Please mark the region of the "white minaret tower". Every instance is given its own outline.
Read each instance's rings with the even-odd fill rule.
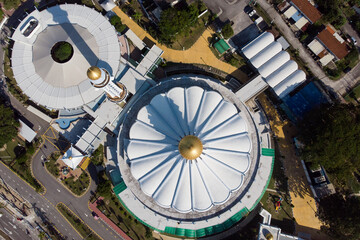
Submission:
[[[106,93],[106,94],[110,101],[116,102],[120,102],[124,100],[127,96],[127,91],[126,87],[122,84],[118,82],[115,84],[114,82],[110,81],[110,76],[108,72],[104,68],[100,68],[96,66],[91,66],[87,71],[87,75],[90,80],[91,83],[94,87],[103,89]]]

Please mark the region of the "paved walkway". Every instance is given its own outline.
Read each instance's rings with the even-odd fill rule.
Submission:
[[[89,205],[90,209],[96,213],[102,220],[116,232],[124,239],[127,240],[133,240],[125,233],[115,224],[100,211],[97,207],[97,201],[94,201],[94,203],[89,203]],[[102,201],[103,197],[101,197],[97,199]]]
[[[317,240],[329,239],[319,232],[321,223],[315,214],[316,212],[316,204],[310,189],[302,166],[299,157],[295,155],[295,150],[292,142],[292,138],[296,133],[296,129],[289,122],[281,120],[272,104],[267,100],[264,94],[259,96],[259,100],[265,111],[270,121],[271,128],[278,140],[277,141],[281,155],[284,156],[283,161],[286,176],[288,177],[289,190],[291,199],[294,206],[293,213],[296,220],[296,233],[303,232],[311,234],[312,239]]]
[[[162,49],[164,53],[162,57],[171,62],[184,63],[191,63],[204,64],[221,70],[227,73],[232,75],[238,79],[243,82],[243,79],[248,79],[247,75],[245,74],[235,67],[220,60],[214,55],[209,47],[210,42],[209,41],[213,33],[210,29],[206,29],[199,39],[196,41],[192,47],[184,51],[171,49],[159,43],[153,38],[145,31],[135,22],[131,19],[117,6],[112,9],[121,19],[123,24],[126,24],[139,38],[143,40],[147,37],[149,39]]]

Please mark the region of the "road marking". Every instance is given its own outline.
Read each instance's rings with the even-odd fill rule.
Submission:
[[[12,234],[12,232],[7,229],[4,227],[4,231],[5,229],[11,236]]]
[[[58,192],[61,192],[59,191],[61,190],[57,189]]]

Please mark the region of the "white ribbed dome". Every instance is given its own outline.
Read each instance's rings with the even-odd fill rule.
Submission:
[[[150,196],[161,206],[167,208],[173,208],[182,213],[194,211],[203,212],[215,205],[223,204],[229,199],[231,192],[235,191],[242,186],[245,174],[250,166],[250,153],[252,146],[247,130],[247,123],[240,115],[235,105],[226,101],[218,92],[205,90],[200,87],[194,86],[186,89],[179,87],[173,88],[166,93],[162,93],[155,96],[148,105],[142,107],[130,129],[127,150],[131,172],[134,178],[138,180],[142,190],[146,195]],[[200,139],[203,147],[201,155],[193,160],[186,160],[179,152],[179,141],[188,135],[193,135]]]

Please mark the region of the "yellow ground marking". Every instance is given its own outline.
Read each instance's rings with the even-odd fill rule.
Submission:
[[[125,24],[142,40],[148,38],[164,51],[162,57],[169,61],[174,62],[204,64],[220,70],[229,74],[231,74],[239,79],[244,81],[249,78],[245,74],[235,67],[229,64],[219,60],[212,52],[209,46],[210,43],[209,40],[214,32],[210,29],[206,29],[199,39],[194,43],[192,47],[184,51],[171,49],[159,43],[144,30],[134,21],[127,16],[118,6],[112,9],[121,19],[123,24]]]
[[[279,139],[279,143],[281,154],[285,156],[284,166],[285,164],[285,173],[289,178],[288,182],[290,195],[292,202],[294,206],[293,210],[293,214],[296,220],[297,226],[303,226],[314,229],[319,230],[321,226],[321,221],[315,216],[316,205],[306,179],[305,174],[298,157],[296,157],[292,146],[289,139],[289,134],[285,134],[284,128],[289,123],[286,121],[282,121],[273,105],[269,102],[263,94],[258,97],[266,113],[270,118],[270,123],[272,131],[277,137]],[[302,194],[298,194],[300,190]]]
[[[78,216],[69,208],[64,204],[65,203],[60,202],[58,204],[57,202],[56,208],[59,212],[68,222],[79,235],[81,236],[81,235],[73,226],[67,219],[60,211],[58,208],[58,205],[61,204],[67,209],[76,217],[87,227],[95,234],[101,239],[103,240],[103,238],[102,238],[90,227]]]

